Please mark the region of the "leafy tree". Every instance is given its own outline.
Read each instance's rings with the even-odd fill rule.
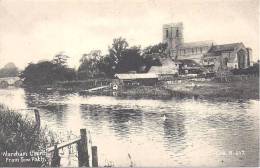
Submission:
[[[0,68],[0,75],[1,79],[3,77],[13,77],[18,76],[19,71],[18,70],[18,69],[15,65],[14,63],[10,63],[6,64],[1,70]]]
[[[159,66],[161,65],[160,58],[165,57],[167,57],[166,51],[167,47],[167,43],[157,43],[159,44],[149,46],[144,49],[142,55],[143,58],[143,62],[146,66],[146,71],[148,71],[151,67],[152,66]]]
[[[105,55],[107,56],[102,57],[99,62],[98,65],[99,70],[104,73],[105,73],[107,77],[113,77],[113,76],[115,73],[116,66],[114,62],[109,55]]]
[[[81,63],[78,69],[78,75],[79,79],[84,79],[96,77],[100,77],[103,76],[103,75],[100,70],[98,65],[102,57],[101,55],[101,51],[99,50],[92,50],[91,52],[87,54],[83,54],[82,58],[80,59],[80,63]]]
[[[123,52],[127,49],[128,45],[128,42],[126,41],[127,40],[121,37],[120,37],[118,38],[113,39],[113,42],[112,47],[109,47],[109,57],[113,60],[115,64],[117,64],[123,55]]]
[[[133,47],[125,49],[122,53],[122,55],[116,67],[116,72],[119,73],[125,73],[129,71],[134,71],[138,72],[139,71],[139,67],[143,65],[143,60],[141,56],[141,47],[139,46],[133,46]]]
[[[166,51],[167,47],[167,43],[158,43],[160,44],[153,45],[146,47],[143,51],[144,54],[156,54],[154,53],[162,54],[164,55]]]
[[[67,66],[67,61],[69,57],[70,56],[68,56],[63,52],[61,52],[56,55],[54,57],[52,61],[53,63],[61,66]]]
[[[42,61],[35,64],[34,63],[30,63],[22,72],[20,76],[20,77],[24,79],[24,84],[31,86],[38,86],[48,84],[52,84],[56,82],[57,81],[67,81],[76,79],[76,75],[75,70],[65,67],[65,65],[61,66],[62,64],[59,63],[54,61]]]

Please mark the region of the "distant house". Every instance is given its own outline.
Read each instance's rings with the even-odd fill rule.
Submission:
[[[232,43],[230,44],[216,45],[212,46],[208,53],[204,54],[203,58],[202,59],[202,65],[208,69],[210,71],[217,71],[223,69],[244,69],[249,67],[252,63],[252,57],[251,53],[252,53],[250,48],[246,48],[243,43]]]
[[[174,78],[178,73],[178,65],[169,58],[160,58],[160,60],[161,66],[152,66],[148,72],[149,73],[158,75],[158,80],[166,80]]]

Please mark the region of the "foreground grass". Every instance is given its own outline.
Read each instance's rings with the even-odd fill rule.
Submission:
[[[4,152],[13,153],[17,152],[22,154],[23,152],[28,154],[32,151],[41,152],[45,151],[46,147],[50,140],[50,133],[45,129],[41,129],[38,131],[35,129],[34,122],[24,117],[20,114],[10,110],[0,105],[0,153],[1,151],[0,158],[0,167],[16,167],[20,166],[31,167],[48,166],[48,162],[47,155],[43,154],[40,156],[45,159],[39,161],[33,160],[22,162],[20,157],[8,157],[10,159],[20,159],[18,160],[12,160],[7,161],[5,156],[3,154]],[[32,156],[25,156],[24,158],[32,159]]]

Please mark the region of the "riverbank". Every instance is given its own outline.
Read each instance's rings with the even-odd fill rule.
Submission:
[[[228,81],[222,81],[222,82],[218,80],[206,81],[184,80],[186,81],[177,82],[173,84],[168,84],[164,85],[164,87],[170,90],[171,90],[173,95],[180,95],[193,96],[199,98],[213,99],[217,98],[236,99],[259,99],[259,77],[255,76],[243,79],[239,79]]]
[[[37,90],[47,91],[74,92],[78,92],[82,95],[103,95],[123,97],[134,98],[140,98],[163,99],[168,99],[172,97],[183,98],[187,97],[189,98],[193,97],[205,99],[213,99],[217,98],[226,99],[259,99],[259,76],[233,76],[228,79],[221,80],[215,79],[203,80],[199,80],[195,78],[187,79],[181,78],[177,80],[161,82],[161,83],[154,86],[140,86],[124,87],[118,90],[114,90],[110,87],[107,88],[89,92],[88,89],[102,86],[107,85],[111,82],[111,79],[93,80],[79,81],[65,82],[61,82],[55,85],[49,86],[40,86]]]
[[[47,155],[45,152],[48,143],[47,134],[50,134],[44,129],[36,130],[34,122],[24,117],[20,114],[13,111],[1,105],[0,106],[0,153],[1,151],[0,160],[0,167],[18,167],[22,166],[31,167],[37,167],[48,166],[48,162]],[[33,156],[32,152],[44,152],[40,155],[40,159],[37,160],[35,156]],[[51,139],[51,135],[48,135],[48,138]]]
[[[124,89],[121,91],[117,92],[117,96],[121,97],[138,98],[143,98],[160,99],[168,99],[172,97],[172,92],[170,90],[166,89],[162,86],[137,86],[139,87],[127,88],[129,89]]]

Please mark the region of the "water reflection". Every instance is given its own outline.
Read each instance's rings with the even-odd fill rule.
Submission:
[[[259,101],[245,100],[247,101],[215,101],[188,99],[156,100],[141,99],[137,100],[133,99],[123,99],[106,96],[81,96],[76,93],[66,93],[51,91],[25,91],[22,89],[15,89],[0,90],[0,102],[14,109],[33,107],[39,107],[42,120],[55,132],[66,132],[70,130],[77,136],[79,133],[79,129],[84,127],[90,130],[93,143],[99,147],[99,151],[100,165],[105,165],[107,161],[112,161],[115,166],[129,166],[129,161],[128,154],[130,154],[136,166],[256,166],[258,162],[259,142]],[[219,154],[228,151],[240,151],[244,150],[247,156],[224,156]],[[77,166],[77,163],[71,162],[70,166]]]
[[[169,113],[165,115],[166,117],[163,123],[164,133],[164,137],[166,141],[166,147],[168,147],[169,148],[166,150],[174,151],[178,150],[179,153],[181,149],[182,151],[184,148],[179,149],[180,146],[177,144],[183,144],[182,146],[185,147],[185,136],[186,132],[184,123],[185,119],[184,115],[180,113],[176,113],[170,114]]]

